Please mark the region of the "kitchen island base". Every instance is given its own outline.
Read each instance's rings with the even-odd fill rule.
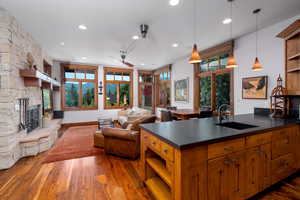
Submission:
[[[141,156],[143,171],[143,178],[146,186],[154,198],[159,200],[241,200],[249,198],[278,182],[299,170],[300,166],[300,155],[299,148],[300,140],[299,125],[292,125],[281,127],[271,130],[258,132],[247,136],[223,140],[205,144],[198,144],[190,147],[182,148],[178,148],[170,144],[164,139],[143,129],[141,133]]]

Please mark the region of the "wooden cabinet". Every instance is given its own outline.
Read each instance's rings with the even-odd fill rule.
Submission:
[[[296,166],[296,162],[294,154],[290,153],[273,160],[272,161],[272,166],[271,170],[272,176],[272,183],[275,183],[285,178],[290,175],[297,170]]]
[[[238,139],[237,139],[221,142],[213,144],[208,145],[208,159],[216,158],[217,157],[235,152],[243,150],[245,144],[245,140],[244,138],[240,138]]]
[[[299,149],[300,139],[300,127],[296,125],[267,132],[255,134],[250,136],[215,143],[206,145],[200,145],[184,149],[178,149],[168,144],[151,134],[144,131],[141,132],[142,152],[141,157],[145,174],[144,178],[145,182],[151,193],[157,199],[184,200],[240,200],[247,199],[251,197],[283,179],[300,169],[300,153]]]
[[[245,197],[247,198],[252,196],[256,194],[271,185],[271,176],[270,172],[271,162],[271,145],[269,144],[264,144],[266,145],[262,145],[250,148],[246,150],[245,157],[246,161],[245,162],[246,166],[245,181]]]
[[[274,159],[278,157],[286,154],[291,153],[291,152],[293,148],[292,142],[293,140],[293,129],[291,128],[286,128],[276,131],[274,131],[272,135],[272,159]]]
[[[300,31],[300,19],[298,19],[288,27],[276,36],[285,40],[285,61],[286,81],[286,85],[285,83],[289,95],[299,95],[300,93],[300,84],[299,80],[300,76]]]
[[[226,156],[225,156],[208,161],[208,200],[222,200],[220,199],[229,200],[237,200],[244,199],[244,192],[245,186],[244,182],[245,172],[245,159],[244,152],[239,152]]]

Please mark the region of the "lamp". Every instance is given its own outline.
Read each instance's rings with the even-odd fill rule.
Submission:
[[[262,9],[257,9],[253,11],[253,14],[257,15],[256,16],[256,56],[254,64],[252,67],[253,72],[254,71],[258,71],[263,70],[263,67],[259,61],[257,54],[258,56],[258,15],[261,10]]]
[[[226,67],[227,68],[234,68],[238,66],[233,55],[231,55],[228,60]],[[232,13],[233,1],[235,0],[228,0],[228,1],[230,4],[230,19],[232,19]],[[230,24],[230,35],[231,41],[233,37],[232,36],[232,21]]]
[[[200,63],[201,61],[201,59],[199,53],[197,49],[197,45],[195,43],[193,46],[192,54],[190,58],[189,59],[189,63],[191,64]]]
[[[196,4],[196,0],[194,0],[194,16],[193,20],[194,24],[194,41],[195,41],[193,46],[192,53],[191,57],[189,59],[189,63],[192,64],[199,63],[201,62],[201,58],[198,51],[196,43],[196,34],[197,36],[196,29],[196,23],[197,25],[196,21],[197,17],[196,14],[196,9],[197,5]]]
[[[226,67],[227,68],[234,68],[238,66],[233,55],[229,57],[228,60]]]
[[[252,66],[252,70],[255,71],[259,71],[263,70],[263,67],[259,61],[257,57],[255,59],[254,65]]]

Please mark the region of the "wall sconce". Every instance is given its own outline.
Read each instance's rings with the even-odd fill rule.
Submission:
[[[101,80],[99,83],[99,88],[98,86],[99,90],[99,93],[97,94],[102,95],[103,95],[103,85]]]

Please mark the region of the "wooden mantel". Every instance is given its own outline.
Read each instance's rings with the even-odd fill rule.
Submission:
[[[47,75],[37,70],[25,69],[20,69],[20,71],[19,72],[21,77],[23,77],[24,81],[24,85],[27,87],[41,87],[50,88],[54,90],[59,90],[60,86],[61,86],[59,82],[53,79]]]

